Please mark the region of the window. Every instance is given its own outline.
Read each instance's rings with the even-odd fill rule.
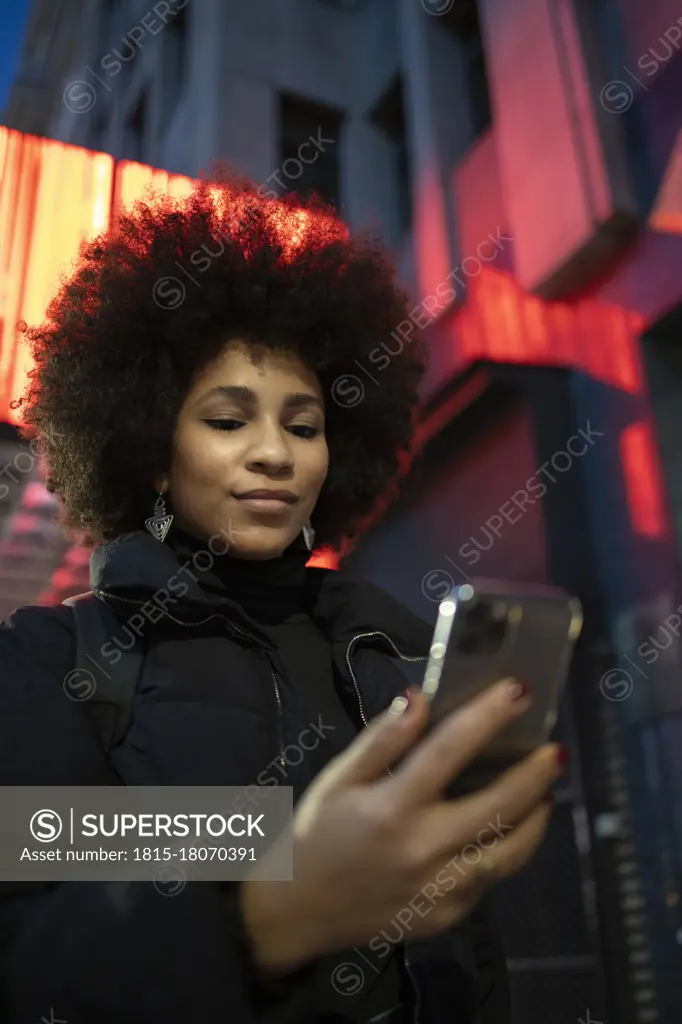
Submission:
[[[485,55],[476,0],[463,0],[453,5],[452,9],[439,19],[440,23],[457,38],[464,48],[467,62],[467,92],[474,137],[478,136],[490,126],[492,118]]]
[[[292,190],[302,195],[315,192],[339,210],[340,204],[339,138],[343,119],[343,111],[287,93],[281,93],[279,103],[279,166],[276,176],[278,183],[273,175],[270,187],[281,192]]]
[[[392,153],[392,171],[395,214],[396,242],[412,227],[412,189],[409,160],[404,105],[404,92],[402,76],[398,75],[389,87],[370,115],[372,121],[384,134],[389,141]]]
[[[137,102],[126,120],[124,128],[123,151],[123,159],[133,160],[139,162],[145,162],[147,124],[148,116],[148,94],[146,89],[140,96]]]
[[[185,85],[188,71],[189,57],[189,24],[186,6],[179,10],[167,21],[161,34],[162,48],[162,100],[163,104],[162,119],[162,126],[166,127],[173,115]]]

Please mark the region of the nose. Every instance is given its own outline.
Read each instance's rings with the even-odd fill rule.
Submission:
[[[289,471],[293,468],[294,461],[292,452],[288,442],[286,433],[279,425],[264,422],[253,432],[250,446],[246,455],[246,467],[252,471],[266,471],[271,474]]]

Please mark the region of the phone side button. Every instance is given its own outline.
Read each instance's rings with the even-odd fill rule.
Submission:
[[[441,667],[437,665],[428,668],[424,678],[422,689],[427,696],[432,696],[438,688],[441,674]]]

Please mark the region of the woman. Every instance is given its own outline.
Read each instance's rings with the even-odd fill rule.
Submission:
[[[63,682],[76,665],[73,610],[67,606],[20,608],[0,629],[2,751],[1,774],[4,785],[249,785],[256,782],[294,787],[294,881],[188,884],[173,900],[141,881],[121,893],[116,883],[3,884],[1,907],[3,1021],[133,1022],[258,1021],[507,1024],[508,1004],[504,963],[480,901],[491,882],[525,865],[541,839],[550,813],[547,792],[562,770],[557,747],[549,744],[484,791],[450,803],[441,796],[446,785],[532,698],[519,683],[502,682],[421,741],[428,715],[422,693],[408,690],[394,657],[425,657],[432,629],[380,589],[307,564],[317,546],[347,546],[390,494],[408,459],[424,353],[417,341],[392,357],[364,401],[348,400],[348,377],[406,316],[406,301],[376,240],[349,237],[342,223],[317,203],[262,199],[250,185],[227,178],[218,186],[199,185],[182,203],[154,195],[121,218],[114,233],[83,246],[80,263],[51,305],[45,325],[27,330],[37,362],[26,395],[16,403],[43,446],[48,488],[61,498],[65,525],[98,545],[91,559],[91,587],[122,624],[109,641],[108,654],[130,647],[132,609],[156,608],[135,631],[145,650],[126,735],[107,751],[86,702],[69,700]],[[477,841],[488,851],[476,861],[459,855]]]

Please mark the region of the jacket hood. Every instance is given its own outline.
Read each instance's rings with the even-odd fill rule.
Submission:
[[[236,601],[229,598],[206,593],[199,584],[201,570],[188,562],[181,563],[171,548],[155,539],[145,531],[135,531],[100,544],[90,557],[90,581],[92,589],[119,613],[130,614],[134,604],[142,605],[153,600],[155,594],[183,593],[169,602],[173,617],[192,622],[221,610],[251,633],[256,634],[263,645],[271,648],[272,642]],[[431,643],[434,628],[374,583],[351,579],[344,570],[307,567],[306,575],[311,594],[311,614],[332,643],[348,643],[363,633],[382,632],[390,638],[401,653],[411,656],[426,656]]]

